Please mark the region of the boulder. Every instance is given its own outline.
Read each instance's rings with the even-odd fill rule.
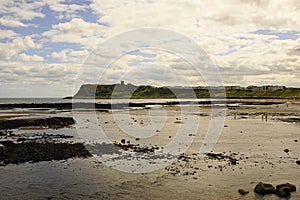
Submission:
[[[255,186],[254,191],[257,193],[263,195],[267,194],[271,194],[274,193],[275,189],[275,187],[273,185],[265,183],[260,182]]]
[[[274,193],[279,197],[289,197],[291,192],[297,191],[296,190],[296,186],[292,184],[288,183],[284,183],[286,184],[281,184],[276,186],[276,189]]]
[[[281,184],[276,186],[276,190],[277,190],[284,187],[288,187],[292,193],[293,192],[296,191],[296,186],[292,184],[288,183],[284,183],[286,184]]]
[[[274,194],[275,194],[279,197],[289,197],[291,192],[290,188],[287,186],[283,186],[285,187],[282,187],[278,189],[275,190]]]

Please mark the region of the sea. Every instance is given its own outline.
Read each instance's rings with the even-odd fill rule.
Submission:
[[[208,101],[213,100],[209,98],[197,99],[74,99],[54,98],[0,98],[0,104],[28,104],[59,103],[91,103],[106,104],[111,103],[116,104],[120,103],[121,104],[130,102],[133,103],[159,103],[176,102],[180,102],[186,104],[194,104],[200,101]]]

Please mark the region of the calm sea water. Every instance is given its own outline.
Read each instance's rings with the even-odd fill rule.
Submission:
[[[79,103],[106,103],[128,103],[128,99],[74,99],[52,98],[0,98],[0,104],[10,104],[29,103],[27,104],[36,103],[70,103],[74,102]],[[147,103],[151,102],[156,103],[175,102],[173,101],[186,102],[195,103],[199,101],[207,101],[212,99],[131,99],[130,102],[137,103]]]

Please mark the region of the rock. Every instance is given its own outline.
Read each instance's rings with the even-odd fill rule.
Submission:
[[[78,157],[85,158],[92,156],[82,143],[59,143],[51,141],[39,142],[32,141],[28,142],[20,143],[15,143],[11,141],[1,141],[1,144],[6,148],[0,148],[0,165],[17,164],[27,162],[33,162],[33,163],[42,161],[61,160]]]
[[[285,186],[286,187],[282,187],[279,189],[275,189],[277,190],[273,193],[275,194],[279,197],[289,197],[291,192],[289,187]]]
[[[243,195],[245,195],[249,193],[249,191],[243,189],[239,189],[238,192]]]
[[[260,182],[255,186],[254,191],[257,193],[263,195],[267,194],[271,194],[274,193],[275,189],[273,185],[265,183]]]
[[[0,130],[14,129],[28,127],[45,127],[55,129],[61,128],[68,127],[75,124],[75,120],[71,117],[49,117],[47,118],[34,118],[16,119],[4,120],[0,120]]]
[[[125,144],[126,140],[125,139],[121,139],[121,143]]]
[[[294,142],[298,142],[297,138],[296,140],[295,138]]]
[[[296,164],[300,165],[300,160],[298,160],[297,159]]]
[[[290,150],[288,149],[284,149],[284,152],[288,153]]]
[[[292,184],[288,183],[284,183],[286,184],[281,184],[276,186],[276,189],[279,189],[285,187],[289,187],[291,192],[297,191],[296,190],[296,186]]]
[[[275,194],[279,197],[289,197],[291,192],[292,192],[296,191],[296,187],[295,185],[288,183],[284,183],[286,184],[281,184],[276,186],[276,189],[274,193]]]

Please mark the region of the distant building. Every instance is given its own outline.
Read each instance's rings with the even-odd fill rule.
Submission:
[[[123,81],[121,81],[121,85],[125,85],[125,82]]]
[[[256,86],[250,85],[252,86],[249,86],[245,89],[252,91],[274,91],[283,90],[287,88],[284,86],[280,86],[268,85],[260,86]]]
[[[244,89],[240,86],[225,86],[225,89],[230,90],[241,90]]]
[[[246,90],[255,91],[259,90],[259,87],[251,85],[250,87],[249,85],[246,89]]]
[[[264,85],[266,86],[262,86],[262,90],[265,91],[272,91],[283,90],[287,88],[284,86],[278,86],[268,85]]]

